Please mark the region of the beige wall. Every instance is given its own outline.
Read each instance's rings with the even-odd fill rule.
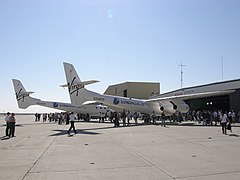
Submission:
[[[107,90],[106,90],[104,94],[120,96],[124,96],[124,90],[127,90],[127,93],[128,97],[134,98],[145,99],[149,98],[152,94],[153,92],[155,95],[160,93],[160,83],[144,82],[126,82],[121,84],[113,85],[109,86]]]

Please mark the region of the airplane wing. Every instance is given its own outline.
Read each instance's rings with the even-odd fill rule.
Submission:
[[[83,106],[86,105],[99,104],[99,102],[95,101],[86,101],[82,104]]]
[[[214,96],[218,96],[227,95],[232,93],[236,91],[234,90],[227,90],[225,91],[221,91],[209,92],[199,93],[183,95],[174,96],[164,97],[157,98],[151,99],[146,100],[145,102],[156,102],[163,101],[180,100],[186,100],[191,99],[202,98]]]
[[[227,95],[232,93],[236,91],[234,90],[229,90],[225,91],[219,91],[211,92],[199,93],[184,95],[173,96],[156,98],[154,99],[149,99],[144,102],[151,104],[154,103],[158,103],[160,110],[169,114],[172,114],[176,112],[177,111],[184,113],[187,113],[189,110],[189,106],[183,101],[185,100],[192,99],[209,97],[216,96]]]

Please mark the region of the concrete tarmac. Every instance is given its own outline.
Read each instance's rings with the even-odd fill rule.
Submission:
[[[134,126],[114,128],[112,124],[108,123],[91,123],[79,122],[75,123],[77,134],[68,135],[67,132],[69,125],[60,125],[53,123],[48,123],[34,122],[34,116],[16,116],[17,120],[16,133],[16,137],[10,138],[4,137],[5,130],[4,121],[0,126],[0,131],[2,134],[0,144],[0,179],[8,180],[17,180],[21,179],[28,180],[76,179],[87,180],[144,180],[148,179],[155,180],[170,180],[174,179],[179,180],[239,180],[240,176],[240,127],[233,127],[233,133],[228,132],[228,135],[223,135],[220,126],[182,126],[168,125],[164,127],[154,125]]]

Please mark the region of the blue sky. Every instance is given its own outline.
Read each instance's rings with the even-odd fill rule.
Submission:
[[[37,107],[32,107],[26,110],[18,110],[11,79],[13,78],[20,79],[27,90],[37,92],[32,96],[47,100],[69,102],[68,91],[58,86],[65,83],[65,77],[62,62],[70,62],[75,66],[82,80],[98,79],[100,83],[89,85],[89,89],[103,93],[109,85],[130,81],[161,82],[161,93],[181,88],[180,75],[180,63],[187,65],[184,69],[183,86],[186,87],[222,81],[222,68],[221,57],[223,57],[223,80],[240,79],[240,0],[234,0],[136,0],[54,0],[50,1],[44,0],[39,1],[27,0],[1,0],[0,5],[0,79],[1,85],[0,112],[7,111],[22,112],[49,111],[48,109]]]

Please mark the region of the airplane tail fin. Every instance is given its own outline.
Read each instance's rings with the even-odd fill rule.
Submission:
[[[24,109],[25,109],[32,105],[35,105],[38,100],[39,102],[39,99],[34,98],[30,97],[30,94],[35,93],[30,91],[28,92],[27,92],[20,80],[14,79],[12,79],[14,88],[17,101],[18,105],[19,108]]]
[[[60,87],[68,87],[71,103],[77,106],[81,106],[84,102],[91,100],[92,100],[92,92],[86,89],[84,86],[87,85],[95,83],[100,81],[93,80],[87,81],[81,81],[73,65],[69,63],[63,62],[65,73],[67,84],[68,85],[63,85]]]

